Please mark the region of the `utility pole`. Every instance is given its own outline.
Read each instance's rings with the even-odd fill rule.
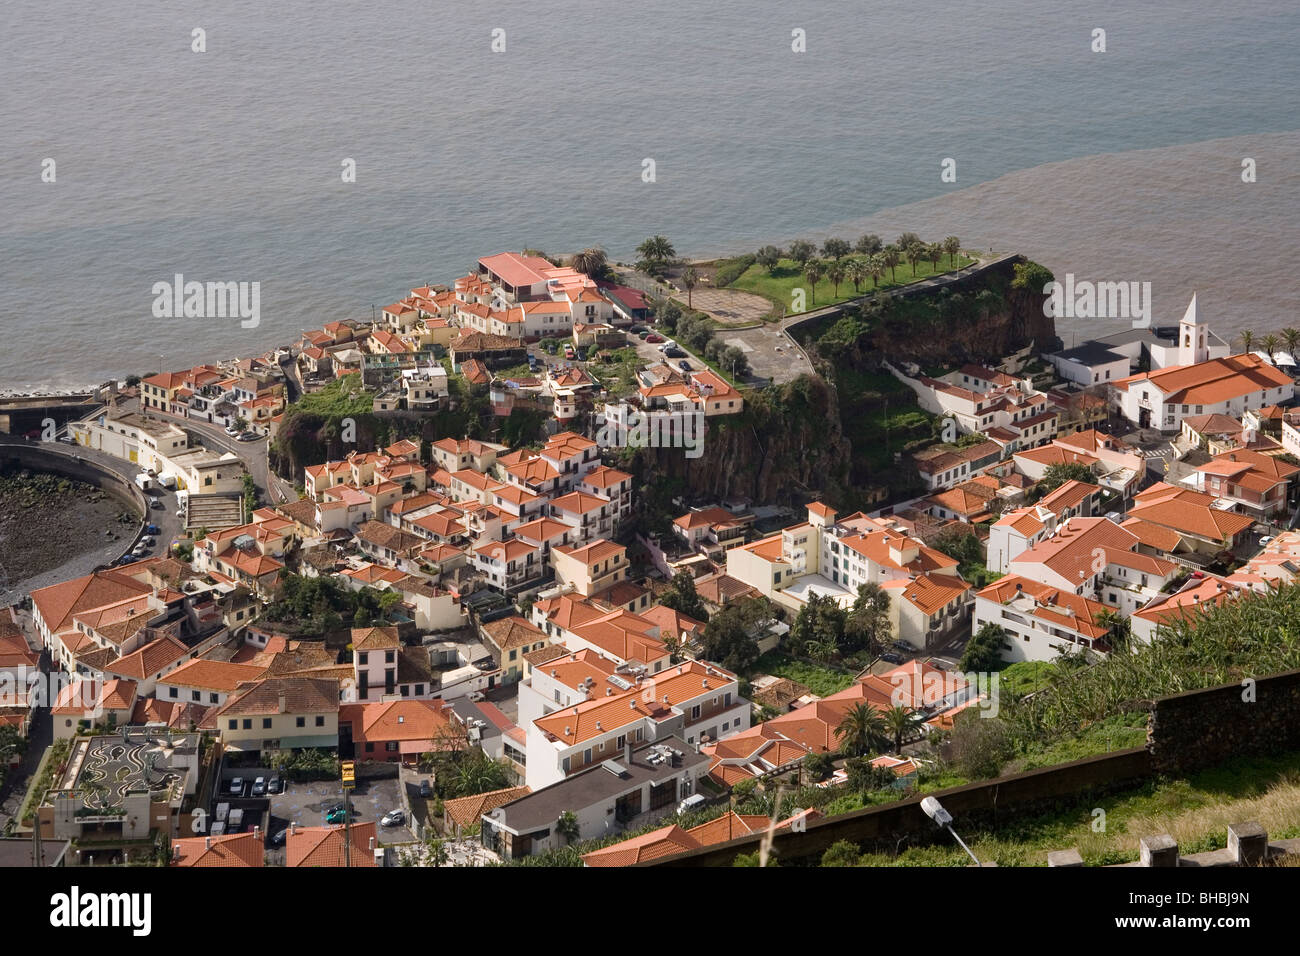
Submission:
[[[350,867],[350,853],[351,849],[350,830],[350,795],[355,785],[355,763],[351,761],[345,761],[341,763],[342,786],[344,797],[344,815],[345,867]]]

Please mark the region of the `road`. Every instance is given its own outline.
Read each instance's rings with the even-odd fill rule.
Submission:
[[[253,478],[262,501],[271,504],[297,500],[297,494],[292,485],[270,472],[267,459],[269,439],[264,436],[254,441],[243,442],[227,434],[222,426],[191,419],[184,419],[169,415],[162,415],[156,410],[151,410],[150,414],[174,423],[186,430],[205,447],[216,453],[232,452],[242,459],[247,470]],[[138,399],[126,399],[118,406],[124,411],[139,411]]]
[[[21,765],[12,773],[7,775],[3,786],[0,786],[0,832],[4,831],[11,819],[17,817],[31,780],[43,755],[52,742],[52,721],[49,707],[44,705],[35,708],[29,728],[27,747]],[[29,612],[19,611],[19,622],[26,634],[29,645],[34,645],[34,630],[31,625]],[[49,655],[42,651],[38,667],[43,674],[49,674]]]

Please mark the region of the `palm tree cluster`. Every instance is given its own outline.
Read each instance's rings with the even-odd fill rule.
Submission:
[[[886,244],[878,235],[866,234],[852,244],[841,238],[826,239],[820,249],[810,240],[794,240],[786,251],[771,245],[762,246],[755,255],[756,262],[774,274],[782,258],[793,260],[812,288],[815,303],[815,285],[824,278],[832,282],[835,298],[839,295],[839,286],[846,281],[852,282],[856,294],[869,278],[876,288],[887,270],[892,281],[896,281],[896,268],[905,261],[911,265],[913,276],[919,263],[930,262],[936,270],[945,255],[952,267],[961,248],[961,241],[954,235],[934,243],[924,243],[915,233],[904,232],[896,241]]]
[[[1239,335],[1239,339],[1245,352],[1251,352],[1256,348],[1267,353],[1272,358],[1283,345],[1286,351],[1294,357],[1296,353],[1297,345],[1300,345],[1300,331],[1293,327],[1288,327],[1283,329],[1278,333],[1269,332],[1261,337],[1256,335],[1252,329],[1243,330]]]

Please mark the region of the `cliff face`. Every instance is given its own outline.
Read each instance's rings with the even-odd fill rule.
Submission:
[[[691,459],[679,448],[639,449],[630,463],[645,483],[671,488],[691,496],[715,497],[742,496],[764,503],[792,503],[817,494],[840,495],[846,486],[851,450],[841,428],[838,405],[832,390],[820,377],[804,376],[786,385],[747,394],[746,408],[741,414],[710,419],[700,457]]]

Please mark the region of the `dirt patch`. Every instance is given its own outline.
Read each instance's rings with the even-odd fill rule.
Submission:
[[[73,557],[102,546],[109,541],[129,541],[134,538],[139,520],[121,500],[92,485],[57,475],[23,470],[0,473],[0,589],[22,579],[27,579],[59,567]]]

